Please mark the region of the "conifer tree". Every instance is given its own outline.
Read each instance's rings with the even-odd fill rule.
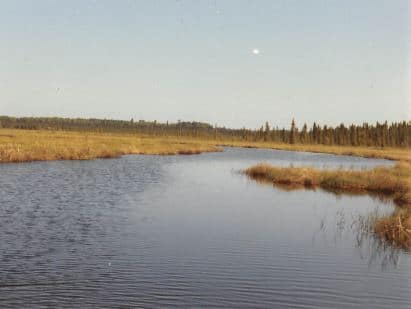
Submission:
[[[296,136],[295,138],[296,132],[296,128],[295,121],[296,120],[292,119],[290,131],[289,142],[291,144],[295,144],[296,140]]]

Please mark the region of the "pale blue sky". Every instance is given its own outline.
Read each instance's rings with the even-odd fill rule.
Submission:
[[[410,66],[410,9],[408,0],[331,1],[251,0],[210,0],[90,1],[0,0],[0,114],[19,116],[51,116],[157,120],[161,121],[196,120],[234,127],[257,127],[265,121],[281,126],[288,125],[293,116],[298,123],[318,121],[324,124],[332,124],[384,120],[393,121],[411,118]],[[253,55],[253,48],[259,49],[261,54]]]

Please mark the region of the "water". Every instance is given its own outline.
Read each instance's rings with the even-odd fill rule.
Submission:
[[[411,308],[411,256],[403,252],[379,249],[371,236],[360,237],[353,224],[360,215],[366,216],[373,212],[390,213],[393,205],[368,196],[335,195],[321,191],[285,191],[249,180],[237,171],[261,161],[287,166],[291,164],[322,167],[367,168],[392,162],[331,155],[264,150],[227,148],[224,153],[211,153],[194,156],[126,156],[119,159],[84,161],[66,161],[0,165],[0,308],[79,307],[83,308],[156,307],[239,307],[364,308]]]

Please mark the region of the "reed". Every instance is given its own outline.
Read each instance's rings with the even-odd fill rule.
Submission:
[[[411,206],[406,208],[399,208],[394,211],[394,213],[387,217],[377,218],[374,222],[373,229],[377,236],[392,245],[397,248],[401,248],[407,250],[411,250]]]

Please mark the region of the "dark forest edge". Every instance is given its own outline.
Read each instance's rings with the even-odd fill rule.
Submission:
[[[228,140],[248,142],[265,142],[291,144],[337,146],[390,147],[402,148],[411,147],[411,121],[403,121],[390,123],[386,122],[372,124],[364,123],[360,125],[353,124],[349,125],[341,124],[335,127],[324,125],[322,126],[314,122],[310,128],[305,124],[299,129],[293,119],[289,128],[280,128],[272,126],[267,122],[258,129],[249,129],[245,128],[237,129],[215,126],[201,122],[194,122],[160,123],[156,121],[134,121],[99,119],[76,119],[52,117],[25,117],[19,118],[4,116],[0,116],[0,128],[34,130],[52,130],[109,133],[126,133],[159,136],[167,136],[186,137],[211,140]]]

